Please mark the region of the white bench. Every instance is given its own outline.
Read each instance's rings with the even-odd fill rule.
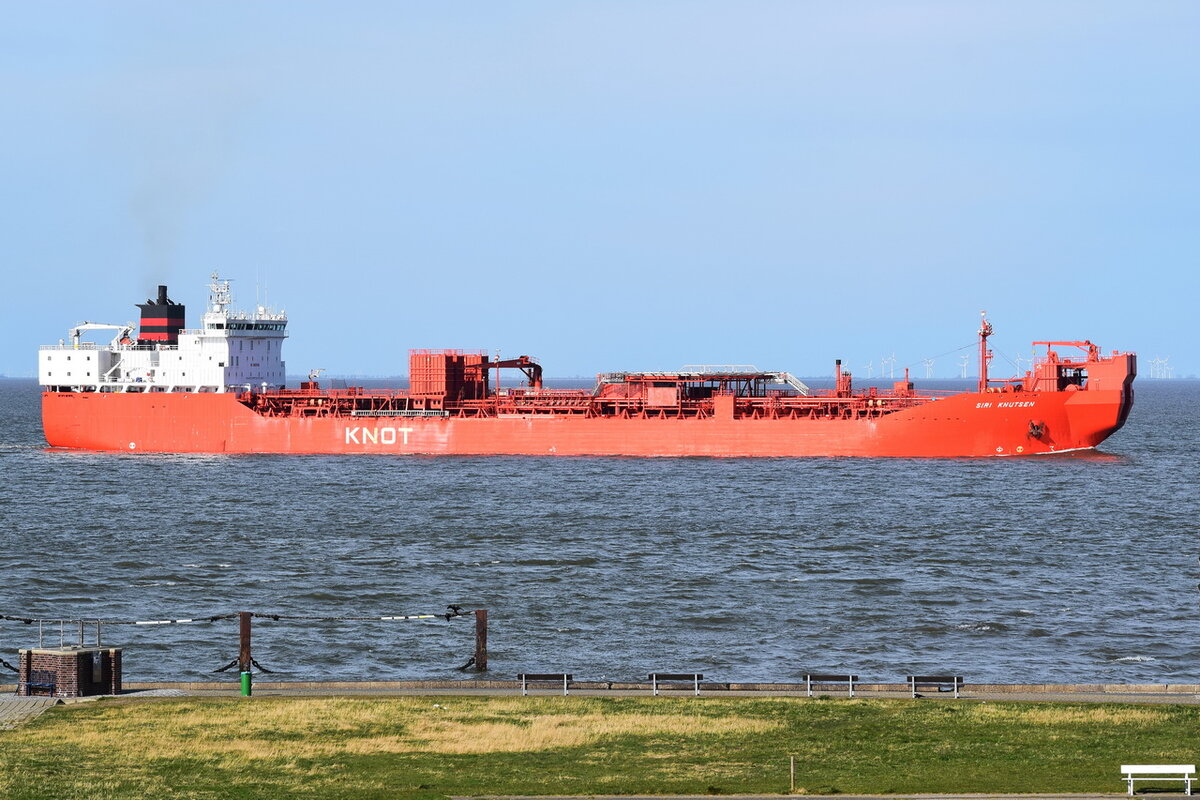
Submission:
[[[1122,765],[1123,780],[1128,783],[1129,795],[1134,795],[1134,781],[1141,780],[1180,780],[1185,783],[1187,795],[1192,795],[1191,785],[1195,777],[1196,765]]]

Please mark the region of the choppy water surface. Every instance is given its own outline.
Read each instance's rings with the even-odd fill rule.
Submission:
[[[0,613],[133,620],[253,611],[316,615],[396,614],[443,610],[448,603],[490,609],[492,674],[565,669],[582,678],[643,678],[648,670],[699,670],[717,680],[795,680],[806,671],[852,670],[869,680],[895,680],[910,672],[958,670],[971,681],[1200,681],[1200,609],[1195,462],[1200,386],[1193,382],[1141,383],[1131,422],[1096,455],[978,460],[491,458],[233,456],[163,456],[45,451],[33,381],[1,380]],[[452,678],[474,648],[470,621],[255,624],[255,657],[285,678]],[[199,679],[237,655],[236,622],[105,630],[108,641],[126,646],[126,679]],[[36,643],[36,628],[0,621],[0,656],[12,662],[17,648]]]

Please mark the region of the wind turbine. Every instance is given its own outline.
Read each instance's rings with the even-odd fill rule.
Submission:
[[[934,358],[927,358],[923,360],[923,364],[925,368],[925,378],[929,379],[933,377]]]
[[[890,370],[890,377],[894,378],[894,353],[892,357],[890,357],[885,354],[880,358],[880,377],[882,378],[889,374]]]
[[[869,361],[865,368],[867,371],[867,379],[871,379],[873,375],[873,361]]]
[[[969,360],[969,356],[964,355],[960,357],[961,376],[963,379],[967,378],[967,369]]]

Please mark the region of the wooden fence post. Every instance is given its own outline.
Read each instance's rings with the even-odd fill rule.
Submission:
[[[487,635],[488,631],[488,613],[486,609],[478,609],[474,611],[475,616],[476,640],[474,668],[476,672],[488,671]]]

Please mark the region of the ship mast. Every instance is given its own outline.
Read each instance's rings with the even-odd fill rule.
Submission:
[[[986,318],[986,311],[981,311],[981,326],[978,332],[980,338],[979,367],[979,377],[978,392],[986,392],[988,388],[988,366],[993,354],[987,348],[987,339],[993,332],[993,328]]]

